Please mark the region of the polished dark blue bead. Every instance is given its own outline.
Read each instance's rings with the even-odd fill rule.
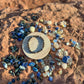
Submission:
[[[51,30],[48,30],[48,32],[51,32]]]
[[[10,63],[13,64],[13,59],[12,60],[11,58]]]
[[[47,79],[51,82],[53,81],[53,77],[51,76]]]
[[[59,28],[60,27],[56,27],[55,30],[58,30]]]
[[[38,32],[41,32],[43,30],[40,28],[39,27]]]
[[[36,72],[38,72],[38,69],[35,67],[33,67],[33,71]]]
[[[12,79],[12,83],[15,83],[15,79]]]
[[[47,26],[48,29],[52,28],[50,27],[52,26]]]
[[[22,39],[23,38],[18,38],[18,41],[21,41]]]
[[[41,73],[39,71],[37,74],[37,77],[40,77]]]
[[[26,84],[26,82],[24,81],[22,81],[22,84]]]
[[[40,59],[36,61],[40,62],[39,63],[44,61],[41,59]]]
[[[71,57],[69,56],[65,56],[62,58],[62,62],[67,63],[69,58]]]
[[[39,26],[36,24],[35,27],[36,28]]]

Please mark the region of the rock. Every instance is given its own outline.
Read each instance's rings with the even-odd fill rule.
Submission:
[[[47,21],[47,25],[51,25],[52,23],[52,21]]]
[[[2,63],[4,68],[7,69],[8,66],[7,63],[3,62]]]
[[[20,65],[19,67],[21,70],[25,70],[25,67]]]
[[[30,32],[35,32],[35,27],[33,26],[30,27]]]
[[[42,19],[38,20],[42,23],[45,21]]]
[[[45,66],[44,69],[45,72],[49,70],[49,66]]]
[[[53,81],[53,77],[51,76],[47,79],[51,82]]]
[[[54,45],[55,48],[58,49],[60,47],[59,44],[55,42]]]
[[[62,69],[59,69],[58,74],[62,75],[61,74],[63,73]]]
[[[67,69],[67,64],[66,63],[62,63],[62,67],[63,69]]]

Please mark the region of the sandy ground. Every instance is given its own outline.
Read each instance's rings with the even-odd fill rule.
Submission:
[[[11,53],[9,51],[9,46],[13,45],[12,44],[11,41],[9,37],[9,33],[14,30],[14,28],[18,26],[17,23],[19,23],[19,21],[23,19],[23,16],[27,16],[30,17],[29,14],[34,13],[40,13],[43,15],[38,19],[42,19],[51,20],[54,24],[54,22],[58,22],[62,20],[68,21],[67,22],[67,28],[63,28],[65,36],[65,42],[69,41],[70,38],[72,38],[76,41],[80,42],[82,46],[80,52],[79,50],[75,50],[75,48],[68,47],[63,44],[62,45],[63,49],[64,47],[66,51],[67,49],[69,53],[69,55],[73,58],[73,62],[72,67],[71,67],[68,69],[63,71],[63,75],[60,76],[55,73],[57,72],[54,72],[54,81],[51,83],[46,80],[47,78],[43,80],[43,82],[39,84],[84,84],[84,50],[84,1],[82,0],[67,0],[66,4],[64,1],[64,0],[61,1],[63,2],[59,2],[59,0],[49,0],[49,1],[50,2],[57,2],[55,3],[48,3],[48,0],[29,0],[10,0],[7,1],[3,0],[4,1],[0,1],[0,35],[0,84],[7,84],[13,77],[8,74],[8,70],[6,70],[2,67],[1,62],[1,58],[6,56]],[[22,80],[27,80],[28,78],[28,74],[31,73],[31,69],[32,68],[28,67],[28,72],[24,71],[23,74],[20,75],[20,79],[21,79],[19,83],[17,82],[14,84],[20,84]],[[16,41],[16,45],[20,48],[19,53],[16,54],[18,55],[24,55],[21,48],[22,41],[20,42]],[[55,55],[52,52],[53,56]],[[48,4],[43,5],[45,3]],[[28,9],[31,8],[33,9]],[[39,6],[41,7],[38,7]]]

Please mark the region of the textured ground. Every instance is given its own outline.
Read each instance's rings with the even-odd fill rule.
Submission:
[[[68,50],[68,51],[73,58],[73,63],[72,67],[67,70],[65,70],[62,76],[57,76],[54,71],[54,79],[53,83],[51,83],[49,82],[51,84],[84,84],[84,52],[84,33],[84,4],[83,0],[67,0],[67,2],[65,3],[49,3],[46,2],[49,0],[44,1],[44,0],[41,1],[35,0],[35,2],[32,0],[30,0],[30,4],[29,2],[28,4],[29,0],[25,0],[19,1],[19,2],[15,0],[10,3],[9,4],[10,0],[6,1],[4,0],[4,3],[0,1],[1,5],[0,3],[1,10],[0,13],[0,60],[1,62],[1,58],[6,56],[6,55],[10,54],[9,50],[9,46],[11,46],[12,45],[9,37],[9,33],[14,30],[15,27],[17,27],[17,23],[19,23],[19,21],[23,19],[23,16],[27,16],[30,17],[29,14],[32,13],[41,13],[42,15],[43,16],[39,17],[47,20],[51,20],[53,22],[59,22],[60,20],[64,20],[68,22],[67,28],[65,28],[63,29],[66,36],[65,39],[65,41],[68,41],[70,37],[77,41],[81,43],[82,46],[81,51],[76,50],[73,48],[67,47],[63,45],[62,47],[63,47]],[[13,77],[8,74],[8,70],[4,70],[0,62],[0,84],[7,84],[8,81]],[[29,69],[27,73],[25,72],[20,76],[21,78],[21,82],[24,78],[26,81],[28,74],[29,74],[31,69],[29,68],[27,69]],[[23,55],[23,53],[20,46],[21,46],[22,41],[20,43],[16,41],[16,45],[20,48],[19,54]],[[45,80],[41,83],[44,84],[48,84],[48,81],[46,80]],[[51,2],[54,1],[58,1],[56,0],[51,0]],[[48,4],[44,5],[43,5],[45,3],[46,3]],[[33,8],[35,9],[29,9],[29,8]],[[36,7],[38,6],[40,6],[40,7]],[[16,84],[18,84],[17,81]],[[41,6],[42,4],[43,6]],[[25,74],[25,78],[24,76]],[[19,8],[21,9],[18,9]]]

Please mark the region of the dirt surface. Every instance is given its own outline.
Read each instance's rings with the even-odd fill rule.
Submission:
[[[2,1],[0,1],[0,35],[0,84],[6,84],[13,78],[8,72],[8,70],[5,70],[2,66],[1,62],[1,58],[6,56],[11,53],[9,51],[9,46],[13,45],[12,44],[11,41],[9,37],[9,33],[14,30],[14,28],[18,26],[17,24],[23,19],[23,16],[27,16],[30,17],[29,14],[34,13],[41,13],[41,15],[39,19],[37,20],[41,19],[50,20],[54,23],[54,22],[58,22],[62,20],[65,20],[68,24],[67,23],[67,28],[63,28],[65,36],[65,42],[70,41],[68,40],[72,38],[76,41],[80,42],[82,46],[80,51],[75,49],[68,46],[68,47],[63,44],[62,45],[63,48],[65,48],[65,50],[68,50],[69,54],[73,59],[73,66],[66,70],[64,70],[63,75],[57,75],[54,71],[54,80],[53,82],[49,82],[46,80],[47,78],[43,80],[43,82],[39,84],[84,84],[84,1],[82,0],[67,0],[66,2],[63,0],[29,0],[7,0],[9,1],[4,0]],[[31,69],[32,68],[28,67],[28,72],[24,71],[20,76],[20,80],[21,79],[19,83],[17,82],[14,84],[21,84],[22,79],[23,80],[27,80],[29,72],[30,73],[31,73]],[[16,41],[16,45],[20,48],[19,53],[16,54],[18,55],[24,55],[21,48],[22,42],[22,41],[20,42]],[[49,2],[57,2],[55,3],[47,3]],[[29,9],[29,8],[33,8],[34,9]],[[46,3],[48,4],[45,4]],[[39,6],[41,7],[38,7]]]

